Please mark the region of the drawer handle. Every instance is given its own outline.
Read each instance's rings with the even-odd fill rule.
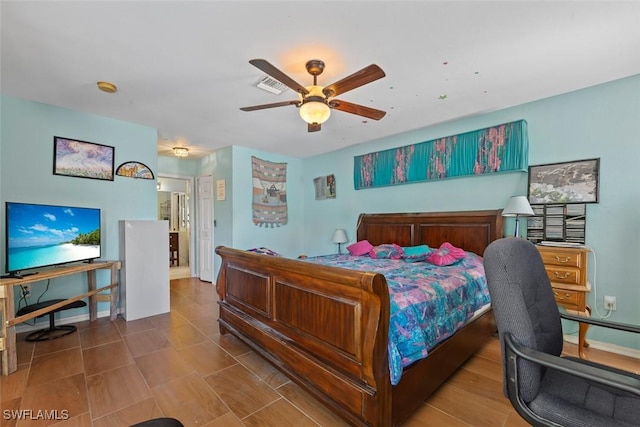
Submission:
[[[569,293],[565,293],[564,296],[563,296],[556,292],[554,292],[555,296],[559,298],[565,298],[565,299],[570,297],[570,294]]]
[[[557,255],[555,257],[556,261],[563,263],[566,263],[570,261],[571,257],[569,256],[561,257]]]
[[[567,272],[564,273],[564,275],[561,275],[559,272],[555,271],[554,274],[556,278],[561,279],[566,279],[570,277],[571,275],[571,273]]]

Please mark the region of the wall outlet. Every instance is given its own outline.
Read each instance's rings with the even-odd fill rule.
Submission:
[[[607,310],[615,311],[616,309],[616,297],[614,296],[605,296],[604,299],[604,308]]]
[[[21,285],[22,295],[23,297],[27,297],[31,296],[31,290],[30,285],[26,284],[28,285]]]

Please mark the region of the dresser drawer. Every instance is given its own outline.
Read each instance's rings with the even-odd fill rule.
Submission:
[[[551,282],[563,283],[566,284],[579,285],[583,284],[583,282],[581,274],[581,270],[574,268],[566,268],[553,266],[549,266],[545,265],[545,269],[549,278]]]
[[[561,250],[551,249],[546,248],[540,251],[541,256],[543,261],[545,265],[554,265],[581,268],[584,263],[583,258],[583,254],[579,252],[570,252]]]
[[[560,289],[553,289],[553,293],[556,301],[559,304],[561,304],[567,308],[573,309],[577,309],[579,304],[579,296],[577,291],[572,291]]]

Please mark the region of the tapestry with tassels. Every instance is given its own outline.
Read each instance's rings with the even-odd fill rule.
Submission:
[[[487,174],[511,171],[528,171],[528,138],[526,121],[521,120],[487,128],[419,143],[358,156],[354,157],[354,185],[356,190],[377,187],[436,180],[463,176]]]
[[[253,200],[253,223],[259,226],[272,227],[278,227],[287,224],[288,219],[287,208],[286,181],[286,173],[287,163],[275,163],[263,160],[256,157],[252,156]]]

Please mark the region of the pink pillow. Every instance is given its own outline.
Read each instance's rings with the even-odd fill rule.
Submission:
[[[426,259],[426,261],[432,264],[440,266],[447,266],[452,264],[465,257],[467,255],[463,249],[455,247],[450,242],[444,242],[440,247],[440,248],[430,253]]]
[[[357,242],[350,245],[346,248],[350,254],[356,256],[360,256],[368,254],[374,246],[367,240],[363,240]]]

